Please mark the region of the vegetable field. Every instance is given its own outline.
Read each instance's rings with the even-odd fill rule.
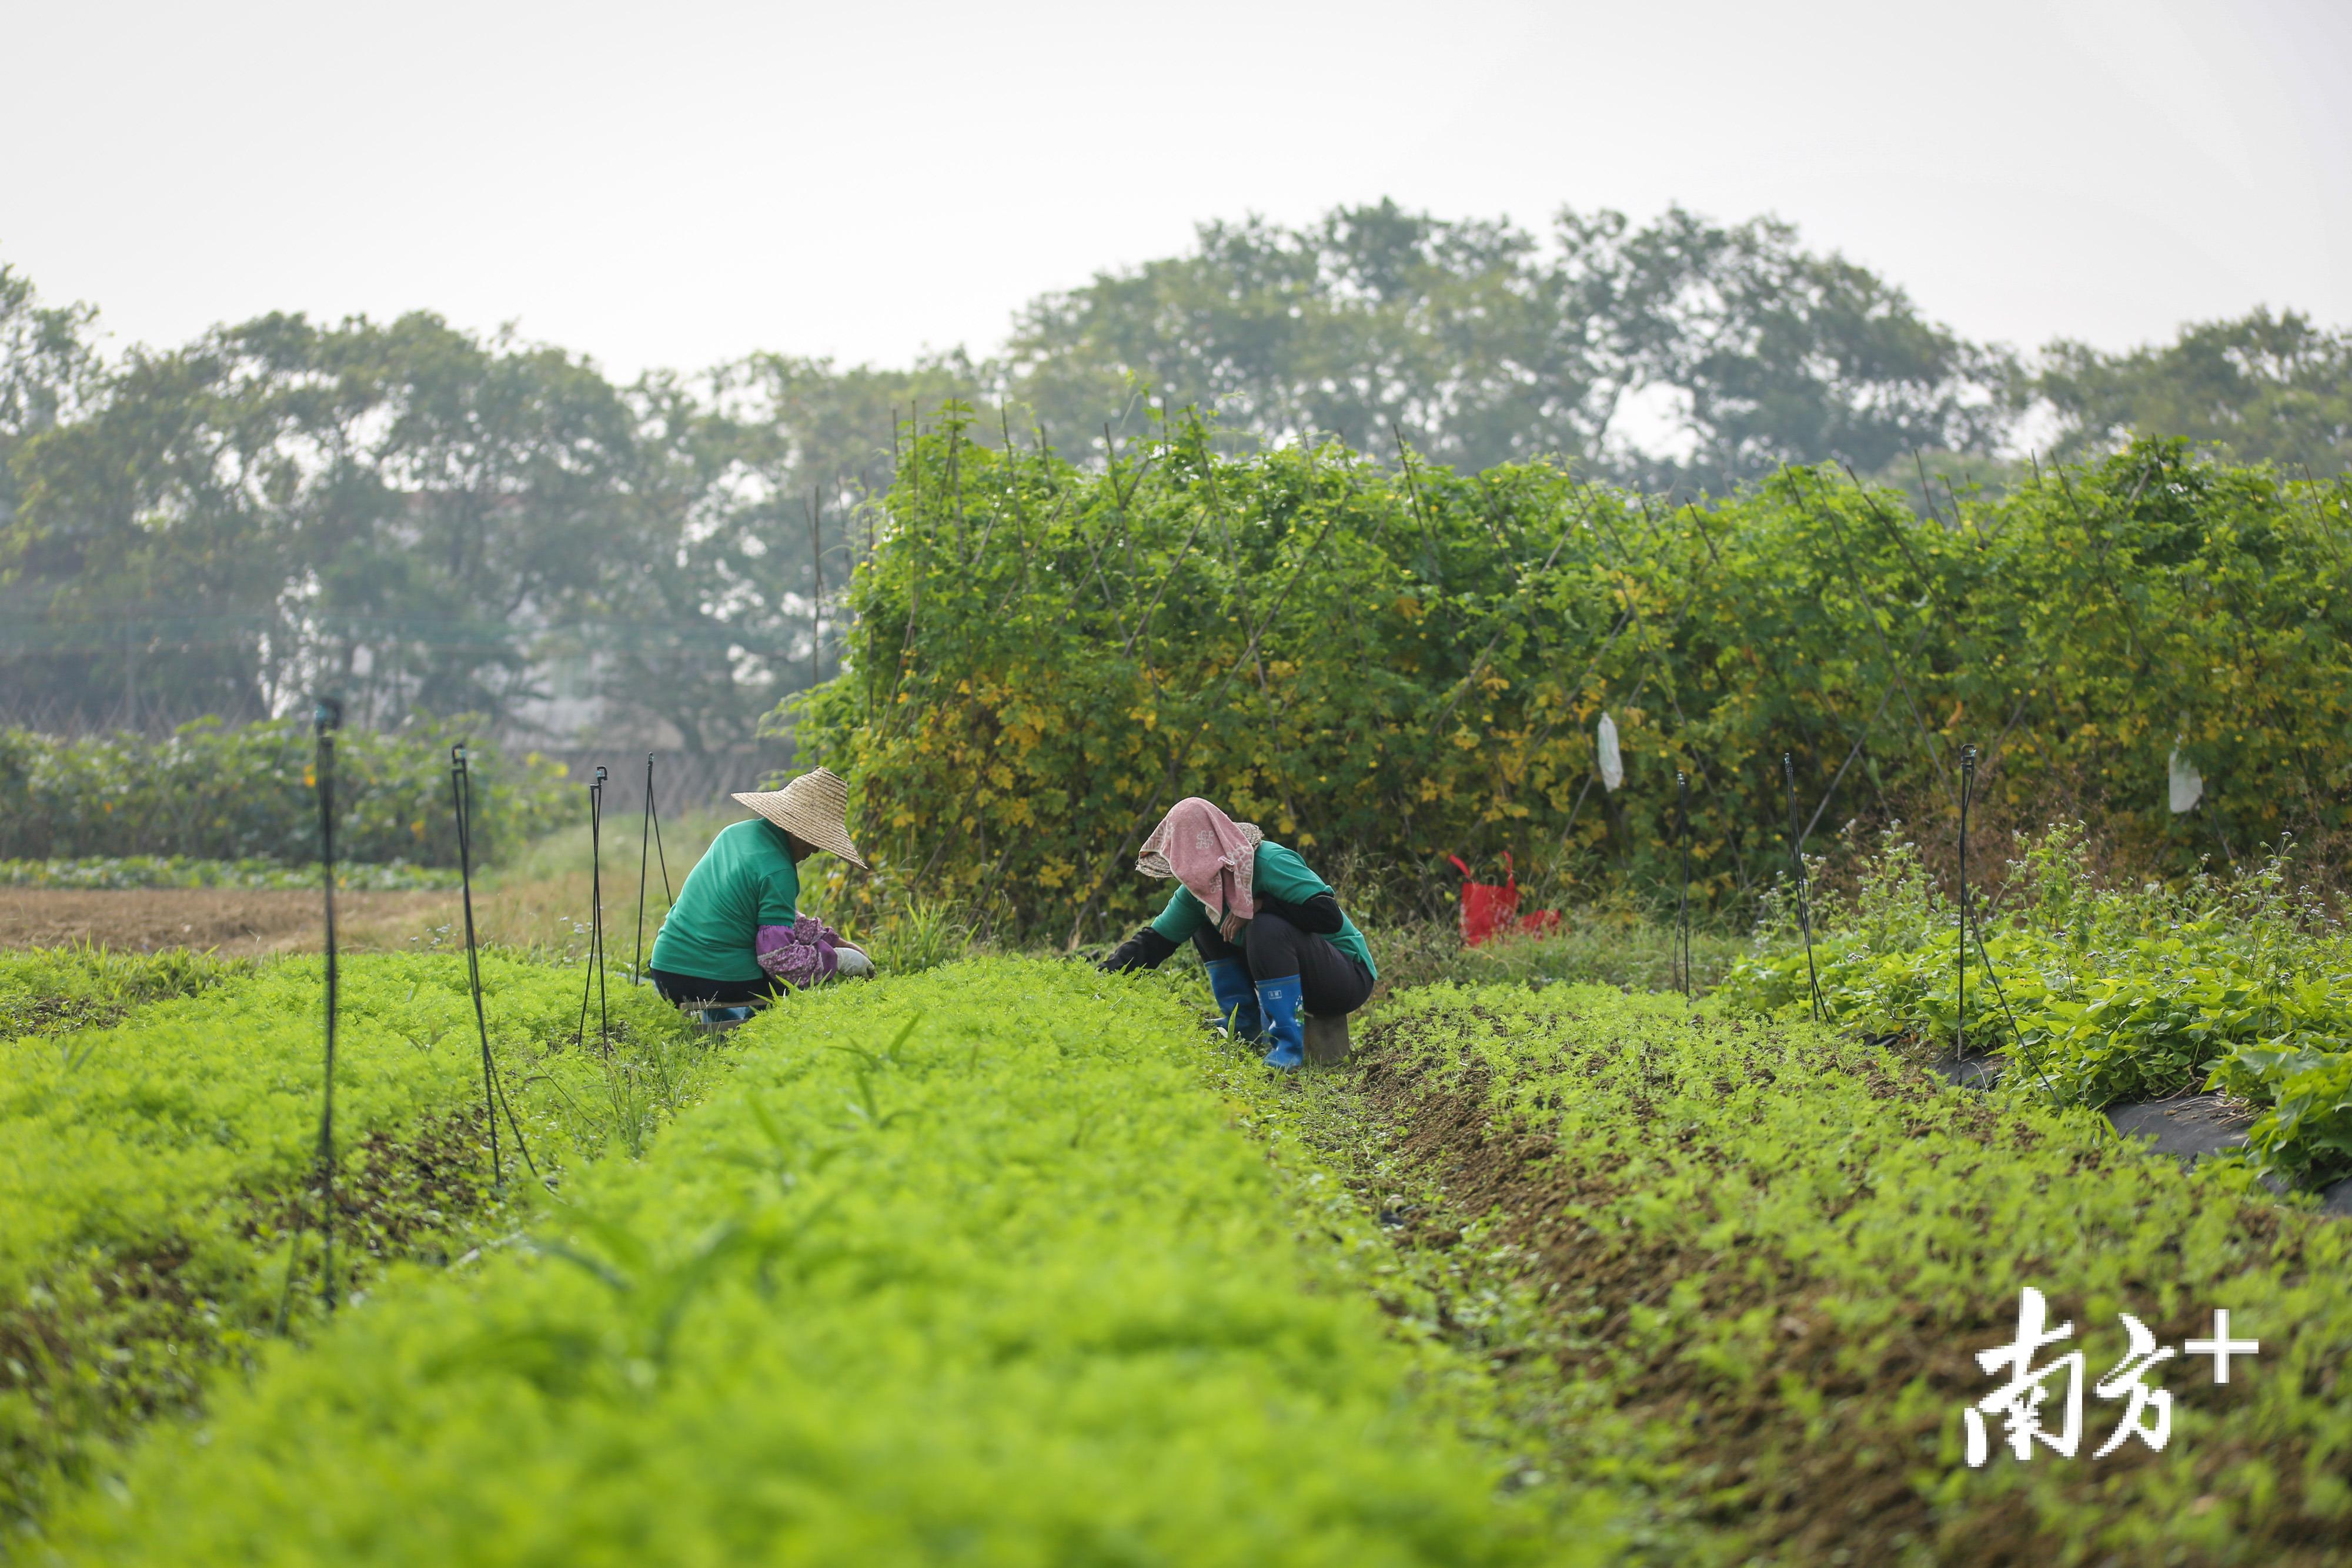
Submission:
[[[2200,875],[2175,888],[2116,889],[2096,884],[2084,867],[2081,831],[2063,826],[2030,842],[1968,963],[1966,1018],[1958,914],[1911,844],[1892,833],[1864,870],[1854,904],[1824,904],[1814,967],[1829,1019],[1867,1036],[1904,1042],[1916,1060],[1967,1051],[1998,1059],[2019,1090],[2052,1104],[2095,1108],[2221,1089],[2258,1113],[2247,1132],[2255,1166],[2274,1179],[2310,1187],[2352,1175],[2352,935],[2279,858],[2237,879]],[[1806,953],[1786,940],[1734,968],[1721,996],[1727,1006],[1749,1013],[1798,1009],[1811,992]]]
[[[289,961],[258,972],[208,974],[195,962],[138,964],[70,954],[9,959],[13,1027],[47,1026],[0,1049],[0,1514],[20,1521],[59,1484],[88,1478],[97,1445],[155,1415],[190,1406],[209,1371],[243,1363],[273,1336],[301,1326],[318,1309],[322,1254],[318,1230],[320,983],[316,961]],[[457,1239],[501,1208],[481,1143],[479,1053],[462,958],[383,957],[346,963],[337,1115],[346,1155],[336,1196],[338,1292],[366,1289],[385,1265],[404,1256],[454,1256]],[[676,1014],[633,992],[621,996],[622,1047],[609,1059],[572,1043],[580,999],[579,972],[488,958],[484,990],[517,1121],[533,1157],[554,1174],[613,1146],[636,1149],[705,1069],[685,1051]],[[106,1005],[110,990],[194,991],[121,1012]]]
[[[2352,1230],[2274,1198],[2242,1161],[2182,1167],[2120,1144],[2087,1111],[1950,1087],[1895,1047],[1779,1014],[1572,983],[1409,986],[1360,1022],[1355,1067],[1283,1080],[1202,1028],[1197,973],[1107,977],[1080,963],[997,956],[792,998],[728,1037],[691,1035],[647,997],[621,991],[615,1055],[577,1040],[580,968],[492,956],[485,978],[503,1076],[546,1184],[488,1178],[463,968],[444,956],[362,957],[348,971],[338,1313],[321,1313],[315,1225],[316,965],[131,967],[85,953],[20,960],[13,991],[83,998],[4,1048],[6,1549],[23,1563],[783,1561],[2330,1563],[2352,1544],[2341,1385],[2352,1328],[2337,1288]],[[2179,1345],[2223,1307],[2261,1352],[2224,1386],[2172,1360],[2169,1447],[1967,1465],[1962,1416],[2029,1284],[2081,1333],[2095,1375],[2123,1352],[2120,1312]]]
[[[1297,1240],[1286,1188],[1201,1073],[1191,1000],[1034,959],[936,971],[911,983],[819,998],[794,1030],[774,1013],[746,1031],[727,1092],[673,1127],[644,1162],[599,1163],[540,1215],[526,1239],[462,1270],[399,1270],[309,1353],[277,1354],[199,1429],[161,1437],[132,1458],[121,1487],[84,1496],[50,1522],[64,1561],[641,1562],[664,1559],[1494,1563],[1534,1560],[1544,1528],[1540,1510],[1498,1500],[1502,1460],[1461,1437],[1414,1386],[1444,1383],[1318,1246]]]
[[[1396,1226],[1438,1297],[1432,1326],[1500,1369],[1503,1400],[1549,1443],[1557,1470],[1609,1483],[1657,1560],[1678,1563],[2337,1563],[2352,1546],[2352,1493],[2343,1468],[2352,1414],[2344,1398],[2352,1316],[2339,1286],[2352,1229],[2280,1207],[2241,1169],[2183,1170],[2119,1144],[2087,1113],[1986,1101],[1873,1048],[1805,1023],[1768,1025],[1689,1010],[1681,1000],[1585,988],[1570,992],[1426,991],[1395,1004],[1370,1042],[1362,1098],[1328,1094],[1294,1116],[1295,1135],[1348,1163],[1357,1188]],[[2117,1312],[2133,1312],[2170,1346],[2208,1332],[2217,1306],[2262,1350],[2224,1385],[2197,1359],[2166,1361],[2171,1440],[2091,1458],[2122,1410],[2094,1400],[2081,1452],[1968,1467],[1961,1410],[1990,1387],[1974,1355],[2012,1337],[2021,1288],[2041,1289],[2102,1376],[2126,1350]]]
[[[813,869],[803,895],[875,954],[883,977],[793,993],[723,1035],[625,982],[636,915],[613,843],[549,835],[553,784],[528,760],[488,788],[504,866],[480,883],[485,1058],[447,879],[446,733],[352,740],[350,887],[434,923],[342,956],[332,1137],[322,1119],[322,961],[74,947],[0,956],[0,1563],[451,1563],[2332,1564],[2352,1555],[2351,1228],[2313,1195],[2352,1176],[2352,964],[2339,894],[2352,816],[2348,492],[2150,443],[1918,517],[1840,472],[1793,469],[1721,502],[1601,493],[1549,463],[1460,476],[1318,446],[1227,460],[1202,427],[1171,425],[1090,474],[1045,453],[980,449],[957,408],[909,446],[854,588],[844,672],[787,712],[803,756],[844,769],[873,876]],[[5,876],[70,900],[294,899],[315,818],[291,729],[134,743],[0,737]],[[1109,977],[1086,946],[1165,892],[1131,873],[1136,841],[1171,798],[1200,789],[1307,852],[1365,920],[1383,973],[1346,1066],[1281,1076],[1211,1029],[1197,960]],[[1450,921],[1446,851],[1485,868],[1510,851],[1555,922],[1470,949]],[[2245,1123],[2245,1147],[2184,1165],[2119,1134],[2103,1109],[2196,1096]],[[1978,786],[1972,878],[1941,851],[1963,766]],[[678,824],[665,853],[681,875],[716,823]]]
[[[121,891],[125,890],[217,888],[311,891],[320,884],[317,868],[257,858],[226,862],[183,856],[131,855],[39,861],[0,861],[0,887]],[[337,867],[337,887],[372,891],[452,890],[459,884],[456,869],[417,867],[396,862],[347,864]]]

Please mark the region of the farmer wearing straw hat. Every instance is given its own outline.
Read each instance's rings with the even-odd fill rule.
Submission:
[[[1363,936],[1340,909],[1335,894],[1293,850],[1267,840],[1255,824],[1238,823],[1205,799],[1189,798],[1173,806],[1143,844],[1137,870],[1179,883],[1162,913],[1114,952],[1102,967],[1112,972],[1159,966],[1189,936],[1204,960],[1214,998],[1230,1030],[1239,1038],[1271,1041],[1263,1060],[1267,1066],[1292,1070],[1305,1063],[1301,1006],[1318,1018],[1338,1018],[1364,1005],[1378,975]]]
[[[846,782],[819,767],[791,780],[780,790],[735,793],[732,798],[758,815],[723,829],[689,874],[656,937],[647,971],[663,998],[681,1004],[740,1005],[837,977],[872,974],[871,961],[816,918],[798,915],[799,862],[819,848],[865,868],[845,828]]]

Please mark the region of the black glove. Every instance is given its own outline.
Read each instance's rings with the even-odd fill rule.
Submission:
[[[1276,915],[1302,931],[1325,936],[1337,935],[1342,928],[1343,917],[1335,894],[1326,891],[1301,904],[1262,896],[1256,903],[1259,910]]]
[[[1098,967],[1105,973],[1121,973],[1137,968],[1155,968],[1175,951],[1178,945],[1147,925],[1115,950]]]

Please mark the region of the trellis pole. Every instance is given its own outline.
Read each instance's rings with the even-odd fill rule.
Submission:
[[[331,1316],[335,1309],[333,1242],[336,1198],[336,1164],[333,1120],[339,993],[338,946],[335,914],[334,792],[335,735],[344,716],[341,701],[333,696],[320,697],[313,711],[316,743],[315,774],[320,812],[324,926],[324,1063],[321,1109],[317,1145],[321,1189],[320,1221],[322,1242],[320,1296],[324,1311]]]
[[[1783,767],[1790,826],[1789,831],[1797,911],[1807,959],[1810,993],[1813,1017],[1817,1022],[1827,1022],[1827,1011],[1818,981],[1810,922],[1808,883],[1799,836],[1798,811],[1794,783],[1792,753],[1783,752]]]

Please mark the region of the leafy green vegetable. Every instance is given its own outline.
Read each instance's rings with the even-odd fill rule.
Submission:
[[[252,963],[173,948],[152,954],[123,952],[98,945],[85,944],[64,948],[0,951],[0,1042],[26,1035],[51,1035],[116,1021],[133,1006],[168,997],[194,995],[229,977],[252,973]]]
[[[1886,1051],[1796,1019],[1769,1023],[1610,988],[1433,988],[1399,997],[1362,1039],[1363,1076],[1288,1095],[1291,1126],[1339,1156],[1368,1205],[1378,1206],[1436,1292],[1433,1308],[1391,1283],[1391,1299],[1498,1369],[1507,1409],[1552,1445],[1555,1470],[1608,1481],[1637,1507],[1628,1527],[1643,1560],[1665,1563],[2335,1563],[2352,1551],[2352,1493],[2341,1473],[2352,1424],[2341,1390],[2352,1348],[2352,1306],[2340,1288],[2352,1228],[2281,1207],[2238,1166],[2181,1167],[2114,1143],[2086,1113],[1957,1091]],[[2085,1351],[2084,1442],[2077,1457],[1966,1467],[1961,1409],[1994,1389],[1973,1355],[2012,1340],[2023,1286],[2041,1288],[2074,1337],[2044,1355]],[[2210,1333],[2216,1307],[2262,1350],[2217,1386],[2210,1362],[2184,1354],[2151,1375],[2173,1398],[2168,1447],[2093,1458],[2124,1412],[2090,1390],[2124,1355],[2127,1311],[2171,1348]]]
[[[98,1440],[197,1399],[206,1368],[248,1356],[286,1312],[305,1327],[318,1283],[316,1145],[321,1078],[321,980],[317,959],[292,959],[133,1011],[120,1026],[0,1042],[0,1520],[30,1513],[61,1477],[84,1473]],[[390,1259],[444,1249],[452,1232],[499,1209],[482,1145],[480,1056],[462,958],[389,954],[344,958],[337,1083],[339,1291],[365,1287]],[[581,971],[484,956],[485,1006],[512,1105],[541,1170],[555,1175],[610,1147],[640,1148],[655,1123],[695,1094],[706,1055],[671,1009],[642,989],[612,990],[625,1045],[609,1060],[597,1051],[593,1013],[586,1050],[570,1045],[580,1015]],[[41,956],[10,962],[22,975],[46,966],[84,984],[91,956]],[[501,1131],[510,1204],[529,1199],[510,1132]]]
[[[899,983],[806,993],[755,1019],[730,1090],[679,1120],[642,1164],[589,1170],[523,1249],[488,1258],[478,1272],[395,1281],[302,1355],[278,1355],[250,1390],[225,1393],[203,1431],[156,1430],[112,1490],[91,1491],[55,1517],[50,1545],[59,1562],[1069,1562],[1368,1564],[1591,1560],[1601,1536],[1547,1543],[1534,1511],[1496,1501],[1500,1469],[1411,1397],[1418,1357],[1297,1239],[1261,1150],[1229,1124],[1232,1104],[1202,1084],[1196,1003],[1159,982],[1112,982],[1078,965],[1001,959],[948,966]]]
[[[2096,1107],[2219,1087],[2264,1108],[2248,1135],[2269,1169],[2313,1182],[2352,1170],[2352,940],[2316,898],[2289,887],[2286,864],[2277,859],[2231,883],[2199,877],[2179,888],[2096,889],[2084,869],[2080,828],[2061,827],[2030,846],[2012,872],[2019,892],[1987,925],[1982,953],[1969,954],[1966,1042],[1970,1051],[2006,1051],[2011,1082],[2062,1103]],[[1959,1043],[1960,970],[1957,914],[1926,875],[1914,849],[1892,833],[1864,877],[1855,910],[1826,906],[1814,956],[1831,1018],[1863,1033],[1905,1037],[1931,1051]],[[1777,939],[1735,968],[1721,992],[1728,1006],[1759,1013],[1792,1008],[1807,995],[1807,963],[1801,949]]]

